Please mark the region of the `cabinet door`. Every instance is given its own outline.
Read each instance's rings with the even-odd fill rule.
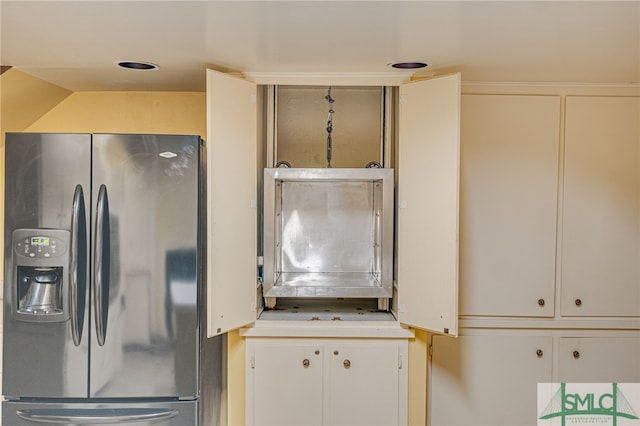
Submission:
[[[433,353],[431,363],[429,402],[430,412],[430,425],[435,426],[456,425],[499,426],[533,425],[537,423],[537,382],[550,382],[552,378],[552,340],[551,336],[488,334],[484,335],[461,336],[457,339],[452,339],[442,336],[433,336]]]
[[[558,360],[559,382],[579,383],[583,382],[590,383],[635,383],[640,382],[640,334],[635,333],[628,337],[596,337],[560,338]]]
[[[217,72],[207,70],[207,109],[208,113],[207,134],[207,336],[217,335],[253,322],[256,318],[257,234],[257,212],[256,208],[257,192],[257,125],[256,88],[255,84]]]
[[[560,132],[560,96],[464,95],[462,99],[460,229],[460,315],[537,316],[553,316],[555,287],[559,136]]]
[[[562,293],[561,315],[608,316],[640,316],[640,269],[638,265],[640,255],[640,183],[640,97],[570,97],[566,99],[564,198],[561,277]]]
[[[319,344],[283,339],[273,339],[263,341],[252,342],[248,347],[250,363],[247,367],[248,381],[248,392],[253,393],[247,397],[248,424],[282,426],[323,425],[323,346]]]
[[[399,302],[397,307],[400,321],[414,327],[452,335],[457,335],[458,308],[458,213],[459,181],[460,107],[460,73],[404,85],[400,89],[398,158],[397,275]]]
[[[399,396],[407,393],[401,391],[400,384],[406,387],[407,380],[401,381],[402,368],[407,369],[406,348],[404,352],[404,363],[401,359],[401,345],[407,346],[407,342],[365,340],[357,342],[337,342],[327,346],[326,358],[325,402],[326,410],[325,425],[361,425],[365,426],[406,424],[407,399]],[[403,422],[400,418],[401,414],[405,417]],[[401,409],[400,404],[405,404]]]

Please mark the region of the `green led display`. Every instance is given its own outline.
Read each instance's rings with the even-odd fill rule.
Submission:
[[[32,237],[31,240],[31,245],[42,246],[48,246],[50,242],[50,239],[47,237]]]

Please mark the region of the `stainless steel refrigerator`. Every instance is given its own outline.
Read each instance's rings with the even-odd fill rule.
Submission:
[[[8,133],[6,137],[5,194],[5,239],[2,425],[66,424],[215,425],[223,422],[224,338],[207,339],[205,331],[205,186],[204,143],[198,136],[154,135]]]

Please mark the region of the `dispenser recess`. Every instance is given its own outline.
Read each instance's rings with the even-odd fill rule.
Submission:
[[[55,322],[64,321],[69,318],[68,296],[69,232],[65,230],[53,229],[15,229],[12,234],[12,243],[13,251],[9,268],[13,273],[13,291],[11,296],[14,301],[13,306],[16,319],[33,322]]]

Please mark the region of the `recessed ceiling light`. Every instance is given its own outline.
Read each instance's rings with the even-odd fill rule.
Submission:
[[[160,67],[157,65],[152,63],[139,61],[116,61],[116,65],[122,68],[134,70],[141,70],[145,71],[158,70]]]
[[[410,61],[406,61],[408,62],[398,62],[389,64],[390,67],[398,69],[418,69],[425,68],[429,65],[428,64],[424,62]]]

